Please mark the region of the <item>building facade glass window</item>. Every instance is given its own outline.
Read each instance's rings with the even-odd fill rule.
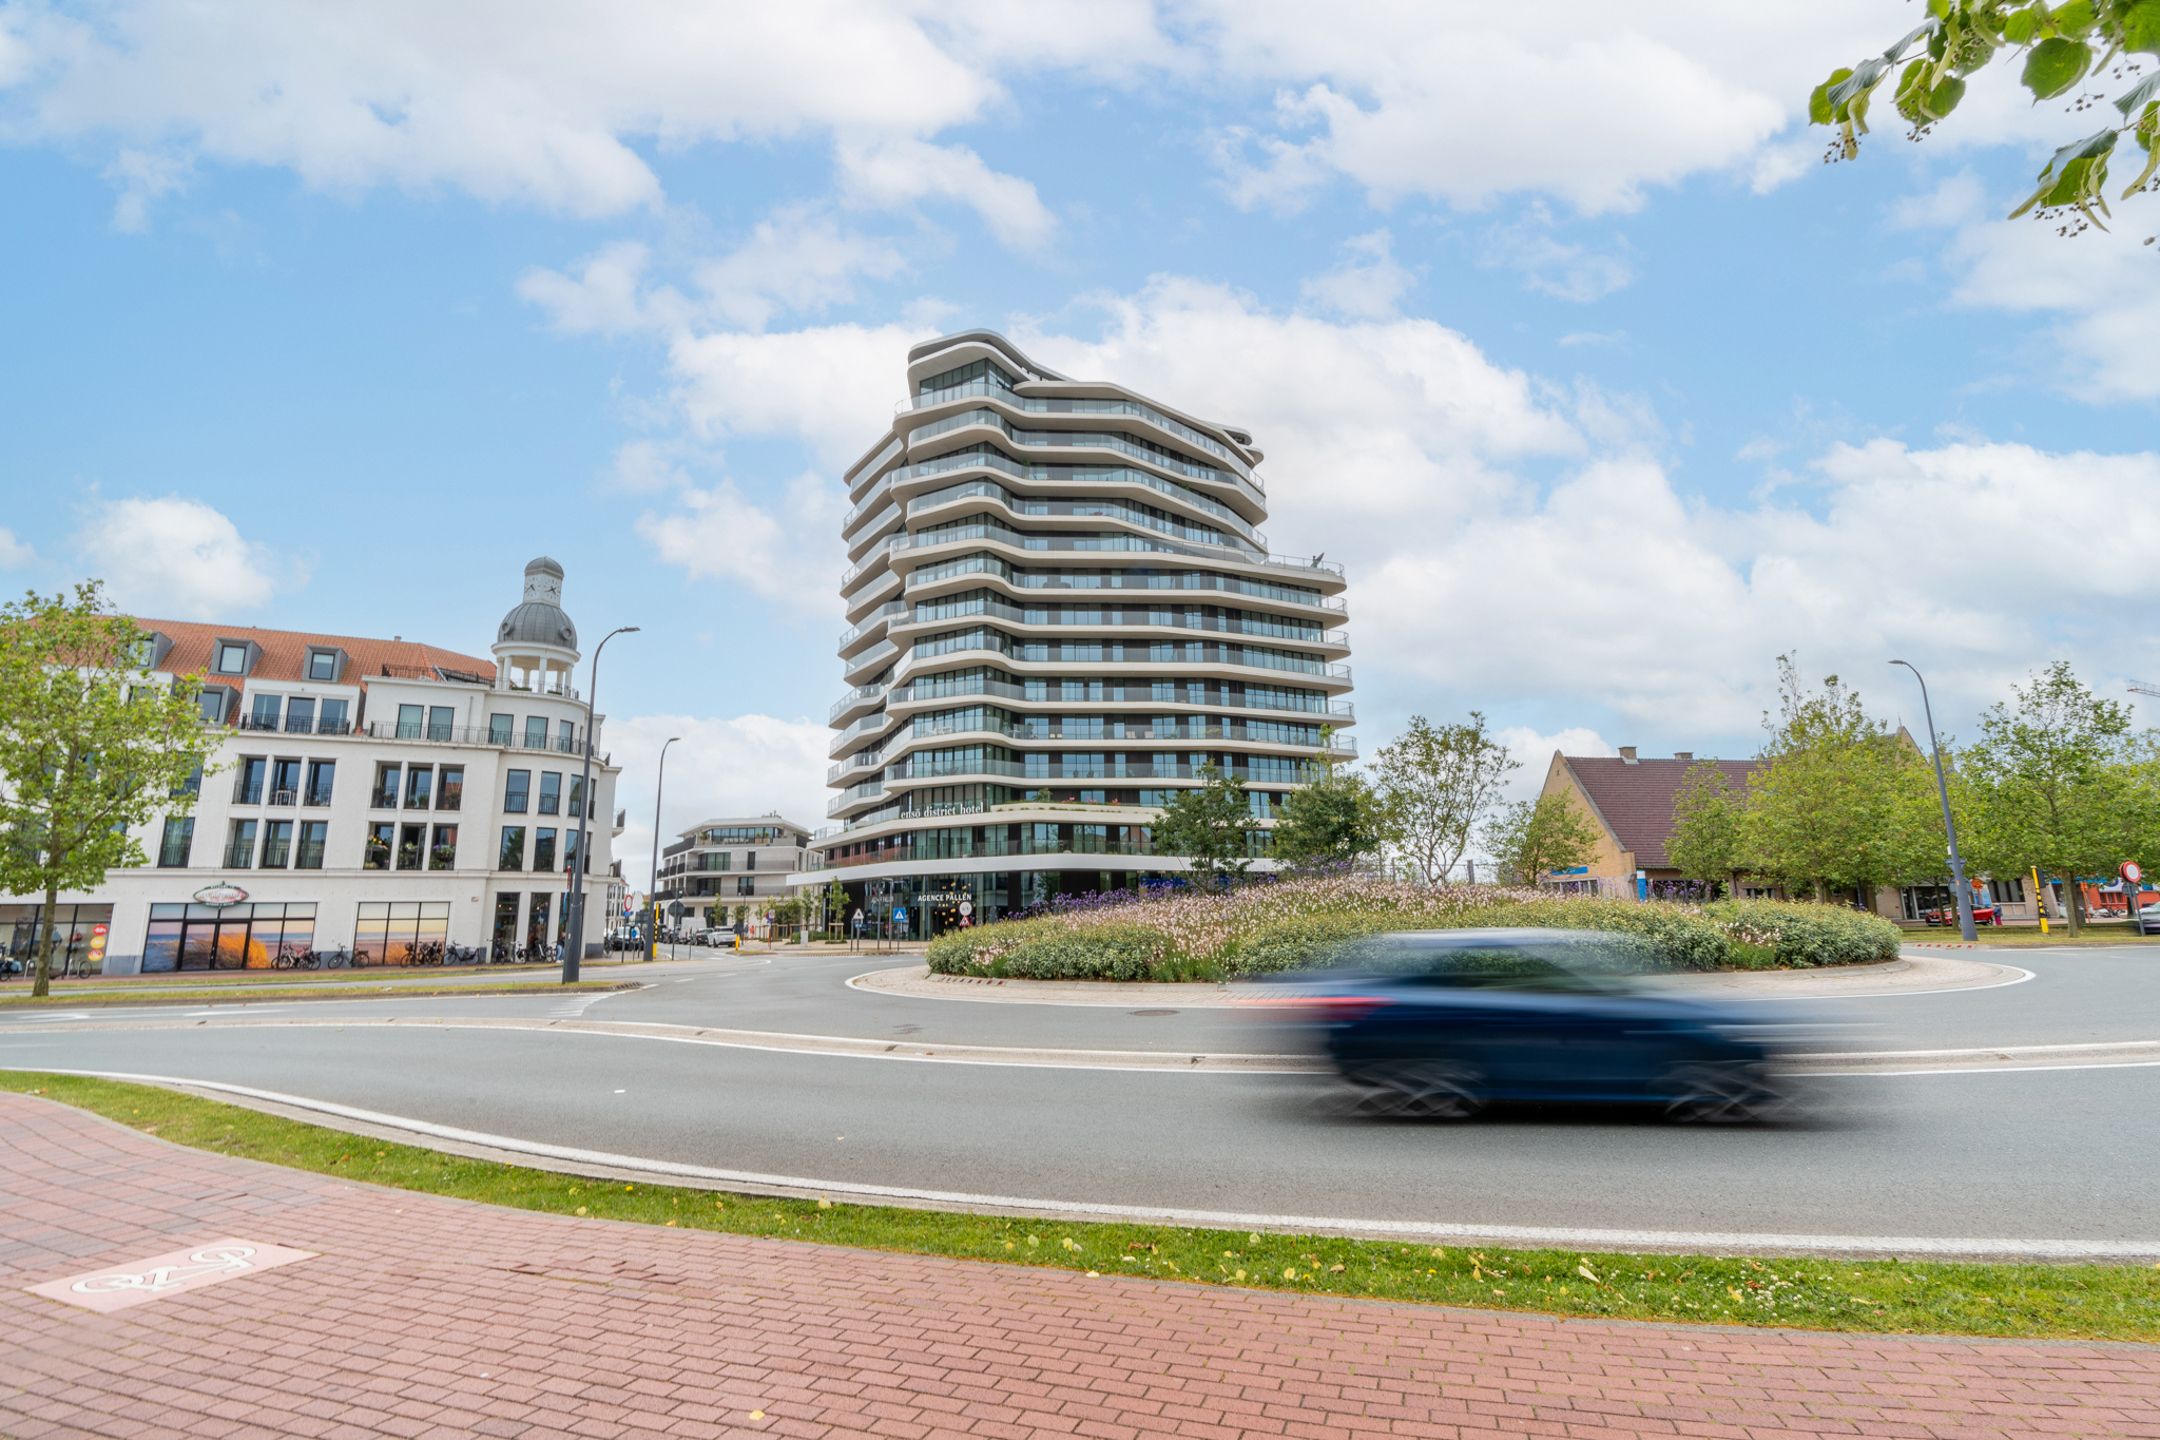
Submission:
[[[524,729],[524,748],[538,750],[546,749],[548,728],[546,717],[530,716],[526,718]]]
[[[286,703],[285,730],[289,733],[306,734],[313,732],[316,706],[315,700],[308,697],[293,697]]]
[[[461,809],[464,774],[464,765],[446,765],[439,768],[439,784],[436,802],[437,810],[454,811]]]
[[[413,765],[408,768],[405,803],[404,809],[430,809],[433,775],[432,768],[424,765]]]
[[[279,727],[279,717],[282,699],[279,695],[258,693],[251,698],[247,728],[264,731],[276,731]]]
[[[267,757],[247,756],[238,758],[235,766],[234,804],[262,804],[268,765]]]
[[[506,746],[511,743],[513,731],[513,716],[501,714],[490,714],[488,723],[489,741],[493,745]]]
[[[173,971],[271,969],[280,954],[299,954],[314,945],[317,905],[311,902],[257,903],[214,908],[192,903],[151,904],[141,966],[145,973],[168,973]]]
[[[289,869],[294,824],[291,820],[275,820],[265,823],[259,868],[268,869]]]
[[[455,713],[453,707],[441,706],[429,707],[428,718],[427,735],[429,739],[437,741],[448,741],[453,737]]]
[[[192,816],[180,817],[168,817],[164,822],[157,864],[161,868],[185,868],[189,866],[195,822]]]
[[[511,769],[506,772],[505,791],[503,810],[507,813],[524,814],[528,809],[528,799],[531,771],[521,769]]]
[[[343,734],[349,732],[348,702],[341,698],[325,698],[320,703],[320,711],[317,724],[317,733],[328,735]]]
[[[400,871],[422,869],[426,826],[419,823],[407,823],[399,827],[396,867]]]
[[[538,827],[535,832],[532,869],[543,873],[553,871],[556,867],[556,852],[557,830],[552,827]]]
[[[247,646],[241,643],[220,641],[217,645],[214,666],[216,673],[227,675],[241,675],[247,672]]]
[[[433,829],[429,853],[429,869],[446,870],[455,868],[458,828],[455,824],[436,824]]]
[[[401,703],[398,707],[395,735],[399,739],[417,739],[422,737],[424,708],[421,704]]]
[[[300,758],[280,757],[272,761],[269,784],[269,804],[289,806],[299,803],[303,762]]]
[[[251,820],[231,820],[224,858],[225,867],[231,869],[243,869],[252,868],[257,832],[257,821]]]
[[[334,680],[336,675],[337,656],[335,651],[316,649],[309,652],[307,667],[307,676],[311,681],[326,682]]]
[[[559,814],[560,796],[562,776],[557,772],[542,772],[538,794],[537,813],[549,815]]]
[[[308,765],[306,785],[303,795],[303,804],[313,807],[329,806],[332,802],[336,764],[334,760],[313,760]]]
[[[391,868],[391,862],[396,840],[396,826],[394,822],[371,822],[364,845],[363,870],[387,870]]]
[[[523,871],[526,843],[526,831],[524,826],[504,826],[501,831],[501,836],[496,869],[506,871]]]
[[[300,823],[298,844],[295,857],[295,869],[318,870],[323,869],[327,848],[328,821],[311,820]]]
[[[370,800],[371,809],[393,809],[397,807],[403,767],[397,763],[377,762],[375,780]]]

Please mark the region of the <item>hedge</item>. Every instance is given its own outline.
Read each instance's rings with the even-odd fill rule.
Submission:
[[[1086,980],[1228,980],[1325,963],[1346,942],[1377,933],[1474,927],[1520,927],[1604,931],[1633,936],[1654,968],[1683,971],[1753,968],[1808,968],[1894,959],[1902,937],[1898,927],[1878,917],[1839,906],[1765,901],[1721,902],[1705,905],[1542,895],[1528,890],[1449,888],[1434,890],[1376,881],[1295,880],[1246,885],[1233,892],[1173,892],[995,923],[941,935],[928,946],[927,961],[936,973],[1010,978]]]

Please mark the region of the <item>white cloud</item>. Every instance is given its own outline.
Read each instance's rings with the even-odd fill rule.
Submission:
[[[122,147],[173,149],[224,163],[289,167],[315,187],[344,193],[381,185],[456,188],[480,198],[593,217],[657,204],[663,192],[637,142],[671,145],[838,134],[921,136],[976,118],[1002,93],[996,80],[907,8],[874,0],[800,0],[788,5],[713,5],[684,0],[624,0],[600,8],[567,0],[386,0],[360,8],[248,0],[185,6],[118,0],[84,20],[40,7],[22,14],[14,30],[39,78],[25,93],[30,133],[63,141],[110,138]],[[1013,59],[1025,35],[1009,32],[991,51]],[[944,27],[966,34],[963,22],[932,8]]]
[[[1960,306],[2054,318],[2030,364],[2031,377],[2088,401],[2140,401],[2160,397],[2160,347],[2151,342],[2160,329],[2160,284],[2154,283],[2160,258],[2146,241],[2151,225],[2120,223],[2111,231],[2092,229],[2069,238],[2059,233],[2060,222],[2002,219],[2014,202],[1989,196],[1975,175],[1961,171],[1899,205],[1892,222],[1905,228],[1951,232],[1942,260],[1953,276],[1949,301]],[[2151,207],[2151,200],[2140,197],[2124,204],[2124,218],[2150,219],[2130,207]]]
[[[911,206],[930,199],[951,199],[974,209],[1002,242],[1024,248],[1039,247],[1048,241],[1055,222],[1030,182],[991,170],[974,150],[958,145],[939,145],[917,139],[901,137],[872,140],[843,140],[837,153],[842,194],[852,203],[884,207]]]
[[[680,311],[679,296],[673,304],[665,296],[648,295],[643,284],[650,253],[645,245],[631,240],[612,243],[581,260],[574,276],[542,267],[529,268],[516,282],[517,295],[547,312],[553,328],[563,333],[620,335],[654,327]]]
[[[1508,269],[1521,273],[1526,288],[1559,299],[1580,303],[1595,301],[1628,285],[1634,277],[1632,266],[1620,254],[1561,239],[1555,234],[1556,222],[1545,205],[1533,204],[1517,219],[1491,228],[1483,239],[1478,262],[1485,267]]]
[[[635,527],[663,562],[680,568],[693,577],[733,583],[789,612],[830,620],[841,614],[835,583],[843,565],[838,529],[845,510],[844,492],[831,478],[807,471],[788,482],[771,504],[760,504],[727,478],[710,487],[686,486],[673,495],[666,510],[646,511]]]
[[[1179,9],[1205,37],[1220,71],[1287,86],[1277,105],[1277,134],[1250,136],[1227,176],[1233,195],[1247,203],[1291,202],[1339,174],[1384,201],[1419,194],[1474,208],[1515,192],[1548,194],[1587,214],[1631,209],[1648,187],[1742,165],[1794,123],[1810,87],[1834,65],[1889,43],[1881,8],[1867,0],[1824,0],[1805,6],[1732,5],[1724,0],[1676,0],[1653,6],[1618,6],[1603,0],[1556,0],[1536,6],[1434,7],[1411,0],[1321,8],[1297,0],[1187,0]]]
[[[858,278],[889,278],[902,270],[901,252],[888,241],[841,230],[832,218],[795,206],[760,221],[743,244],[729,255],[698,265],[695,279],[705,298],[705,309],[729,325],[761,330],[780,312],[817,312],[855,299]]]
[[[1304,281],[1300,293],[1307,306],[1354,318],[1383,320],[1396,314],[1401,298],[1415,282],[1415,275],[1393,258],[1391,232],[1383,228],[1351,239],[1343,244],[1343,261],[1334,269]]]
[[[614,847],[633,889],[647,889],[653,840],[654,792],[660,750],[670,736],[682,737],[667,753],[661,824],[662,849],[684,829],[708,819],[778,813],[813,830],[824,824],[826,752],[831,733],[822,720],[751,714],[729,717],[661,714],[609,719],[605,738],[615,760],[624,767],[616,802],[628,811],[627,828]]]
[[[609,487],[626,493],[651,494],[689,485],[691,481],[681,462],[683,447],[676,441],[646,438],[626,442],[616,451],[607,478]]]
[[[184,188],[192,172],[192,164],[184,157],[135,149],[122,149],[105,169],[104,176],[118,190],[113,215],[113,227],[125,233],[140,233],[148,229],[150,207],[157,199]]]
[[[675,378],[675,399],[687,424],[699,436],[755,435],[800,437],[834,476],[876,441],[894,403],[904,397],[905,351],[928,336],[914,327],[841,324],[770,333],[723,331],[678,337],[670,346],[669,363]]]
[[[136,613],[159,618],[190,619],[224,618],[256,610],[296,579],[268,548],[246,540],[228,517],[205,502],[174,496],[122,499],[101,503],[74,540],[75,554],[95,559],[117,604]]]
[[[10,529],[0,526],[0,568],[14,568],[28,565],[36,559],[35,551],[29,544],[18,539]]]
[[[1535,799],[1540,792],[1552,756],[1556,751],[1570,756],[1585,757],[1614,756],[1618,749],[1594,728],[1575,726],[1548,733],[1527,725],[1495,726],[1491,737],[1505,747],[1521,767],[1510,773],[1503,787],[1502,804]]]

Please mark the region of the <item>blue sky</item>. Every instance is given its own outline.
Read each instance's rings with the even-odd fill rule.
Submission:
[[[483,647],[533,553],[561,558],[580,627],[644,626],[611,649],[602,694],[640,803],[643,759],[673,733],[669,823],[744,809],[821,817],[825,709],[837,693],[839,471],[883,429],[911,341],[976,324],[1005,329],[1052,366],[1116,379],[1253,431],[1268,454],[1274,548],[1346,561],[1363,743],[1369,751],[1409,714],[1484,709],[1538,774],[1552,746],[1748,754],[1779,651],[1848,676],[1886,717],[1917,708],[1882,663],[1896,653],[1929,669],[1951,730],[2034,666],[2064,655],[2106,689],[2160,668],[2148,623],[2160,537],[2160,301],[2152,199],[2123,206],[2120,235],[2069,240],[1999,217],[2075,121],[1988,74],[1953,126],[1915,146],[1888,120],[1858,163],[1826,166],[1797,112],[1815,78],[1900,34],[1910,8],[1890,0],[1553,7],[1116,0],[1035,5],[385,4],[360,13],[267,3],[61,6],[0,0],[0,583],[47,588],[96,574],[139,610]]]

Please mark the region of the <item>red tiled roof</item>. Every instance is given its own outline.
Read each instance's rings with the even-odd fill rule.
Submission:
[[[1671,868],[1665,846],[1671,831],[1675,797],[1687,772],[1702,761],[1642,758],[1632,762],[1616,757],[1561,757],[1623,847],[1634,853],[1636,866],[1643,869]],[[1755,761],[1718,761],[1714,762],[1734,789],[1744,793]]]
[[[418,642],[135,617],[138,627],[166,636],[172,645],[159,667],[176,674],[209,673],[218,639],[252,642],[261,653],[248,678],[303,681],[309,647],[342,650],[349,659],[339,683],[365,685],[368,680],[388,674],[403,676],[430,675],[439,667],[493,682],[494,662]]]

